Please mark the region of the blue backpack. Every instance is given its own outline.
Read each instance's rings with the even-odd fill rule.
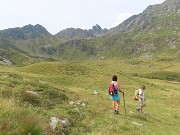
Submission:
[[[114,86],[114,82],[113,84],[112,82],[109,88],[109,94],[113,96],[117,95],[118,93],[118,88],[115,84]]]

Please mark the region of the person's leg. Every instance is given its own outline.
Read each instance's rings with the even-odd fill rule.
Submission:
[[[138,108],[136,108],[137,111],[141,113],[142,111],[142,99],[138,100],[140,101],[140,104]]]
[[[112,102],[113,112],[115,109],[115,100],[112,100]]]
[[[143,107],[141,103],[140,105],[140,112],[142,112],[142,107]]]
[[[117,102],[116,106],[116,110],[119,110],[120,102],[120,100],[115,101]]]
[[[140,111],[140,106],[137,107],[139,108],[136,108],[137,111]]]
[[[143,112],[142,110],[145,105],[144,102],[141,102],[140,107],[140,113],[144,113]]]
[[[120,100],[116,100],[116,114],[119,114],[119,112]]]

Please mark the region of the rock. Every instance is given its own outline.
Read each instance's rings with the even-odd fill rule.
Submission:
[[[93,94],[96,95],[99,93],[96,91],[95,90]]]
[[[149,58],[153,56],[153,54],[145,53],[141,55],[140,58],[140,59],[144,59]]]
[[[85,107],[86,105],[87,104],[80,102],[82,101],[78,101],[77,103],[76,101],[76,104],[82,106],[80,107]]]
[[[75,103],[76,102],[73,101],[69,102],[69,105],[74,105]]]
[[[170,42],[168,45],[169,49],[176,49],[176,46],[174,42]]]
[[[0,56],[0,64],[8,66],[12,66],[14,64],[9,60]]]
[[[85,107],[86,105],[86,104],[81,102],[80,105],[81,107]]]
[[[41,102],[41,98],[38,93],[37,93],[33,91],[26,91],[22,93],[22,96],[23,100],[28,102],[32,104],[36,104],[36,105],[40,103]]]
[[[69,125],[70,123],[67,118],[65,118],[61,120],[58,121],[61,122],[62,125],[65,126]]]
[[[36,92],[32,91],[26,91],[26,93],[31,95],[34,96],[38,96],[38,94]]]
[[[43,46],[46,48],[49,48],[53,46],[51,44],[47,44]]]
[[[54,130],[55,130],[56,127],[59,121],[63,126],[66,126],[70,124],[70,123],[67,118],[61,119],[55,117],[51,117],[50,120],[51,120],[50,125],[51,129]]]
[[[85,107],[86,105],[87,104],[80,102],[82,101],[78,101],[76,102],[72,101],[68,103],[70,104],[68,105],[76,105],[74,104],[79,105],[82,107]]]
[[[51,117],[50,120],[51,120],[50,125],[51,129],[55,130],[56,127],[59,120],[59,119],[55,117]]]
[[[132,124],[136,125],[141,126],[148,127],[143,124],[137,122],[132,122]]]

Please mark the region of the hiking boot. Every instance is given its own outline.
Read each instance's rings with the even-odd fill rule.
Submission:
[[[140,112],[140,108],[136,108],[137,111]]]
[[[144,114],[144,112],[143,111],[139,111],[140,114]]]
[[[116,114],[119,115],[121,113],[118,111],[116,111]]]

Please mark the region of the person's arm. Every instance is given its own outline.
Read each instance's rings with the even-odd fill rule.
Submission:
[[[117,83],[118,87],[118,91],[122,93],[124,93],[120,88],[119,83]]]
[[[139,98],[143,99],[144,101],[144,97],[142,96],[143,92],[142,90],[139,90]]]
[[[139,94],[139,98],[143,99],[142,94]]]

